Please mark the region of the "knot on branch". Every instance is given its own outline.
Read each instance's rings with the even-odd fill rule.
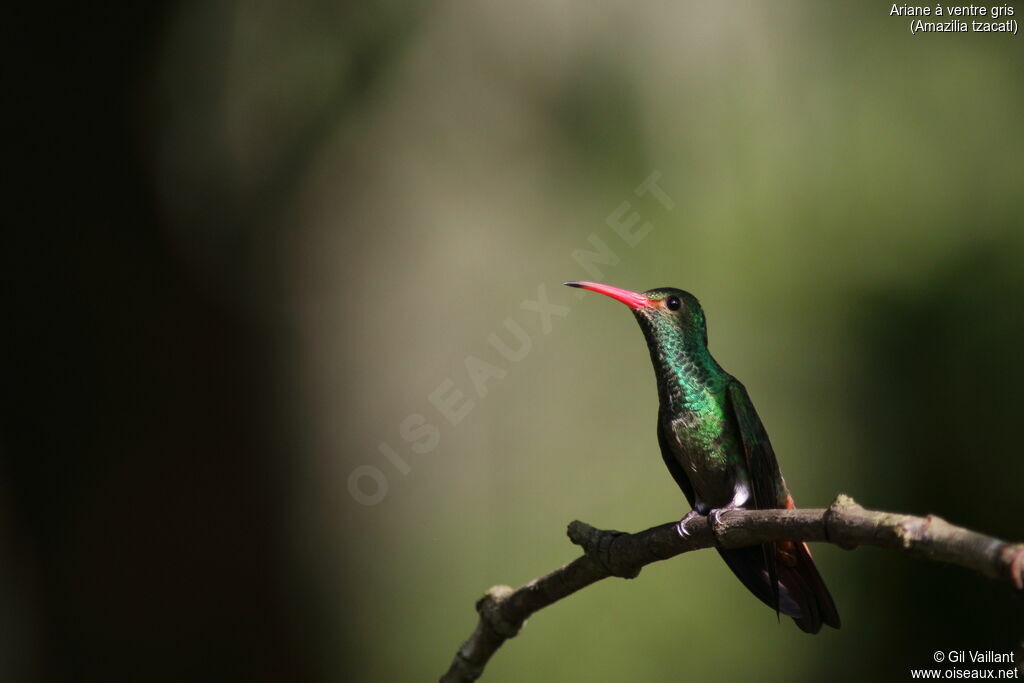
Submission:
[[[1024,591],[1024,544],[1018,544],[1016,545],[1007,545],[1002,551],[1002,559],[1008,570],[1010,580],[1018,590]]]
[[[859,545],[852,541],[845,532],[846,528],[853,522],[852,518],[860,515],[865,510],[852,497],[840,492],[826,511],[823,519],[824,523],[826,540],[846,550],[853,550]]]
[[[608,530],[601,530],[583,522],[576,520],[568,525],[567,534],[571,542],[583,548],[585,554],[595,562],[610,575],[629,579],[637,577],[640,572],[640,567],[626,557],[625,553],[613,552],[613,543],[620,537],[630,535],[623,532]]]
[[[895,528],[895,533],[900,542],[902,548],[906,550],[912,550],[924,543],[932,542],[936,537],[948,535],[953,527],[943,519],[933,514],[929,514],[922,518],[906,517]]]
[[[477,601],[476,606],[477,611],[482,620],[486,623],[499,635],[505,638],[511,638],[518,634],[523,624],[522,620],[518,621],[508,620],[504,615],[502,609],[503,604],[515,591],[507,585],[498,585],[490,588],[484,596]]]

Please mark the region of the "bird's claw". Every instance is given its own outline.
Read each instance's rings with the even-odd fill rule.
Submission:
[[[722,508],[716,508],[709,511],[708,516],[710,522],[713,530],[717,529],[721,524],[721,515],[735,508],[724,507]]]
[[[683,538],[688,538],[691,534],[686,528],[687,523],[691,521],[694,518],[701,515],[695,510],[691,510],[677,523],[676,528],[678,534]]]

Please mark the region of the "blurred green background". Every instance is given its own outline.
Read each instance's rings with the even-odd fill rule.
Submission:
[[[10,390],[21,404],[5,418],[2,604],[5,680],[253,680],[396,681],[436,679],[476,622],[472,603],[493,583],[521,584],[577,556],[563,532],[571,519],[631,531],[682,517],[688,507],[660,461],[654,428],[657,405],[648,355],[636,324],[621,306],[560,287],[568,279],[596,279],[635,290],[671,285],[693,291],[705,305],[713,354],[751,392],[799,505],[824,507],[842,490],[868,507],[931,514],[1004,538],[1024,538],[1020,436],[1024,278],[1024,56],[1019,37],[1002,34],[912,34],[885,2],[409,3],[342,4],[312,0],[287,6],[241,1],[109,7],[45,24],[50,59],[20,69],[23,121],[41,132],[21,139],[31,193],[17,199],[53,230],[20,230],[6,254],[16,293]],[[491,660],[484,681],[905,680],[938,649],[1022,650],[1024,603],[1003,584],[887,551],[814,548],[843,618],[844,628],[809,638],[756,602],[711,551],[649,566],[636,581],[607,580],[541,612]],[[505,359],[488,340],[493,334],[515,349],[530,340],[518,361]],[[539,295],[564,308],[547,320],[530,308]],[[610,224],[638,214],[631,245]],[[635,189],[654,174],[670,201]],[[455,425],[434,405],[441,399],[466,412]],[[586,267],[596,244],[614,253]]]

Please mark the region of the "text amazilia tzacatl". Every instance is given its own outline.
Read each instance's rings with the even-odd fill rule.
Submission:
[[[729,509],[794,508],[765,429],[743,385],[720,367],[708,350],[705,316],[694,295],[674,288],[660,288],[637,293],[593,282],[567,282],[568,286],[594,291],[630,306],[645,336],[655,371],[660,405],[657,424],[657,434],[664,462],[693,509],[680,522],[679,531],[685,534],[683,524],[695,515],[717,515]],[[817,634],[823,623],[839,629],[839,614],[804,542],[771,542],[759,547],[717,549],[729,567],[754,595],[781,614],[792,617],[800,630]]]

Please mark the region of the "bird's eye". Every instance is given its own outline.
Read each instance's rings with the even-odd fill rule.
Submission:
[[[665,305],[668,309],[672,311],[677,311],[682,307],[682,303],[679,297],[675,296],[671,296],[666,299]]]

